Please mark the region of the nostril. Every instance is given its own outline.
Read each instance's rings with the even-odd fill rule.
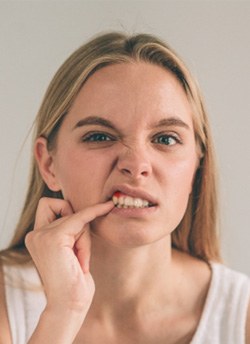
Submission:
[[[120,172],[125,175],[132,177],[138,178],[139,177],[145,177],[149,176],[152,170],[152,168],[150,160],[141,152],[141,154],[133,152],[133,155],[131,151],[130,150],[129,154],[120,155],[118,160],[117,162],[117,166]]]
[[[129,175],[135,177],[144,176],[142,177],[147,177],[149,175],[149,171],[148,171],[145,169],[135,168],[137,167],[133,168],[131,166],[130,170],[129,168],[122,168],[121,171],[124,175]]]

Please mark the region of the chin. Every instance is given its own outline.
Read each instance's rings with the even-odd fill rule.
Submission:
[[[131,248],[135,248],[152,244],[162,239],[170,234],[166,230],[166,225],[163,230],[159,230],[161,227],[147,223],[130,223],[133,221],[124,221],[118,225],[115,226],[110,223],[109,224],[104,220],[99,219],[91,223],[90,228],[93,240],[97,239],[98,241],[102,240],[104,244],[105,243],[114,247],[127,249]]]

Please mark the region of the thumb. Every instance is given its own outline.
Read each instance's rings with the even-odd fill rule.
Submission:
[[[89,272],[89,268],[91,251],[91,238],[89,230],[89,228],[87,228],[81,235],[75,244],[75,252],[78,259],[80,265],[82,269],[85,274]],[[86,227],[89,227],[87,224]]]

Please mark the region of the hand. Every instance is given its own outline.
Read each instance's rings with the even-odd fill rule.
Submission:
[[[94,282],[89,271],[89,266],[91,243],[89,231],[89,223],[97,217],[104,215],[111,211],[114,205],[111,201],[102,204],[98,204],[87,208],[74,214],[70,204],[64,200],[48,198],[42,198],[39,203],[36,216],[34,230],[27,234],[25,241],[27,247],[33,259],[41,277],[44,287],[47,299],[47,308],[60,312],[64,310],[74,310],[79,311],[85,316],[87,313],[92,301],[94,293]],[[62,216],[58,219],[58,215]]]

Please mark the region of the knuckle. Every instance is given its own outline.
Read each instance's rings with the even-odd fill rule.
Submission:
[[[27,233],[24,240],[25,244],[26,247],[29,248],[31,247],[34,241],[34,231],[31,231]]]
[[[31,241],[30,237],[30,233],[31,232],[27,233],[24,240],[26,248],[27,247],[28,247],[30,243],[30,239]]]
[[[48,197],[42,197],[39,199],[38,206],[39,206],[47,204],[49,199]]]
[[[40,212],[44,210],[48,210],[49,209],[53,211],[55,210],[56,211],[59,213],[63,211],[63,209],[66,209],[68,213],[71,208],[69,202],[63,199],[54,198],[48,197],[41,197],[38,202],[37,211]]]
[[[35,231],[32,231],[28,233],[25,237],[25,244],[28,249],[30,249],[34,248],[39,251],[39,248],[49,247],[54,240],[53,237],[53,231],[46,231],[46,228]]]

